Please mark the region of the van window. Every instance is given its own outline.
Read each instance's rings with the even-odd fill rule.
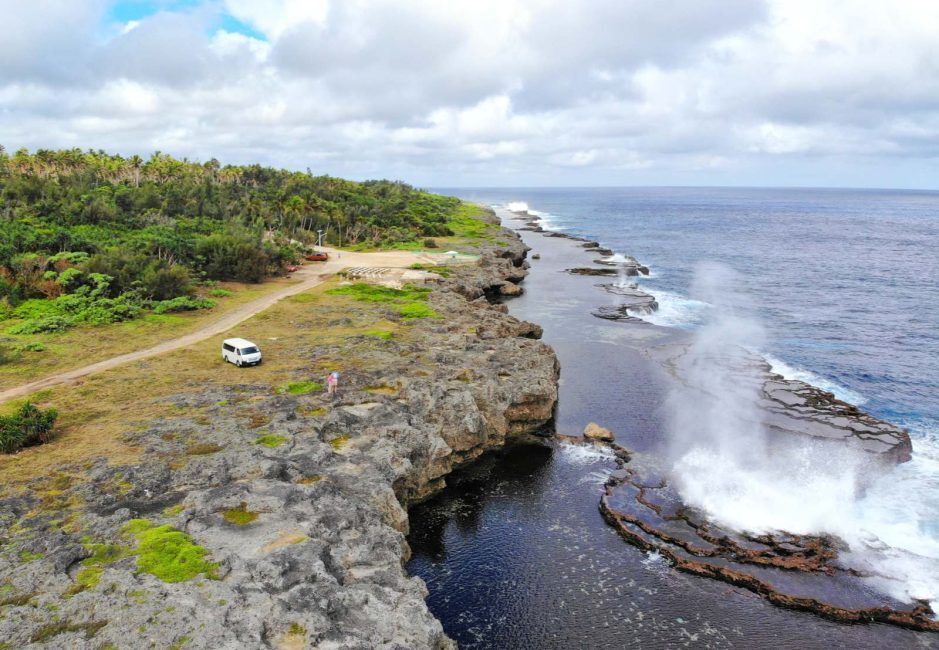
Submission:
[[[224,344],[223,345],[223,349],[230,352],[234,351],[236,349],[231,345],[226,343]]]
[[[259,352],[258,348],[254,346],[250,346],[250,347],[243,348],[239,351],[241,355],[253,354]]]

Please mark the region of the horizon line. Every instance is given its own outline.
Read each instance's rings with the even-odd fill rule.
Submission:
[[[643,184],[641,185],[421,185],[421,189],[430,190],[442,189],[447,190],[567,190],[590,189],[745,189],[768,190],[795,190],[870,191],[939,193],[939,187],[932,188],[920,187],[892,187],[784,185],[721,185]]]

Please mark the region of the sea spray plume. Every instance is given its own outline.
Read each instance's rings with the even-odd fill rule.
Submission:
[[[777,434],[766,424],[759,403],[764,368],[756,351],[765,344],[763,331],[740,287],[740,278],[727,267],[710,264],[697,267],[692,296],[710,304],[705,322],[674,367],[677,380],[666,399],[671,479],[687,505],[700,509],[712,519],[737,530],[758,533],[782,532],[836,536],[848,545],[840,560],[868,577],[871,586],[902,601],[926,600],[939,612],[939,536],[930,531],[929,522],[935,521],[935,512],[923,512],[928,496],[905,493],[902,478],[911,468],[900,467],[885,476],[863,452],[807,437]]]
[[[752,364],[751,350],[760,347],[764,340],[763,331],[755,319],[748,317],[749,307],[743,295],[735,288],[739,284],[733,271],[727,267],[714,264],[702,264],[696,271],[692,292],[694,298],[708,304],[708,321],[697,332],[686,352],[678,359],[676,373],[680,381],[667,397],[672,458],[684,457],[690,450],[701,449],[745,462],[756,460],[747,456],[761,452],[763,445],[763,428],[753,425],[759,421],[756,404],[761,384]]]
[[[765,346],[765,335],[746,293],[741,290],[742,280],[730,268],[715,264],[702,264],[696,269],[692,297],[710,304],[705,321],[674,368],[679,381],[670,392],[666,402],[673,478],[684,500],[733,528],[755,532],[782,530],[794,533],[830,532],[835,525],[834,519],[852,507],[856,494],[856,474],[861,458],[850,450],[817,443],[808,438],[792,439],[774,435],[764,423],[764,413],[759,406],[764,368],[756,351]]]

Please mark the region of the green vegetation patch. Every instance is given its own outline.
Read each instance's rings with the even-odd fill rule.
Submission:
[[[255,443],[270,448],[275,448],[280,446],[288,440],[285,436],[274,434],[267,434],[257,438]]]
[[[439,275],[444,278],[448,278],[453,274],[453,269],[447,266],[439,265],[429,265],[418,263],[413,263],[409,268],[413,270],[420,270],[425,271]]]
[[[480,218],[483,213],[481,208],[475,205],[467,203],[461,203],[447,222],[449,228],[455,236],[478,240],[486,240],[491,239],[500,232],[500,226],[488,222]]]
[[[394,336],[393,332],[385,330],[380,330],[376,329],[374,330],[370,330],[363,332],[364,335],[369,337],[376,338],[382,340],[391,340]]]
[[[186,454],[191,456],[196,455],[207,455],[216,453],[222,450],[223,447],[214,443],[196,443],[187,447]]]
[[[107,625],[108,621],[96,621],[74,624],[67,621],[60,621],[41,627],[30,639],[30,643],[43,643],[48,641],[58,635],[66,633],[80,632],[84,633],[86,640],[94,637],[100,629]]]
[[[346,435],[341,435],[329,441],[330,446],[336,451],[340,450],[350,441],[350,436]]]
[[[303,395],[324,390],[324,384],[314,381],[307,380],[307,381],[292,382],[277,388],[275,392],[280,394]]]
[[[427,288],[408,285],[401,289],[387,287],[365,283],[355,283],[350,285],[330,289],[327,293],[333,295],[347,296],[362,302],[384,304],[407,320],[438,316],[437,312],[425,304],[431,290]]]
[[[154,302],[152,306],[154,314],[161,314],[215,308],[215,303],[210,300],[183,295],[172,299]]]
[[[227,510],[222,513],[224,520],[231,524],[242,526],[248,525],[257,519],[258,513],[247,510],[247,502],[242,502],[238,508]]]
[[[213,297],[219,298],[232,296],[233,292],[229,290],[221,288],[216,288],[209,291],[209,295]]]
[[[214,579],[219,565],[205,559],[210,554],[206,548],[193,543],[187,534],[168,525],[157,526],[145,519],[133,519],[124,526],[123,532],[137,539],[138,545],[136,551],[138,572],[148,573],[165,582],[172,583],[187,581],[201,575]]]
[[[11,606],[23,606],[29,603],[31,599],[35,597],[36,593],[24,593],[20,594],[15,594],[0,596],[0,607]],[[11,591],[14,588],[10,585],[4,585],[4,587],[8,587]]]
[[[43,410],[27,401],[10,415],[0,416],[0,452],[7,453],[12,453],[24,447],[48,442],[53,436],[53,428],[58,415],[57,411],[52,408]]]

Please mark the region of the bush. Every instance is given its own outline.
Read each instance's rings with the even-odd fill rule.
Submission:
[[[233,295],[231,291],[221,288],[215,288],[208,293],[213,297],[228,297]]]
[[[153,311],[157,314],[161,314],[173,312],[188,311],[213,308],[216,304],[212,301],[207,299],[194,298],[189,296],[182,296],[169,300],[160,301],[153,303]]]
[[[188,271],[185,267],[178,265],[161,266],[157,263],[151,263],[142,274],[140,281],[145,295],[150,299],[164,301],[188,294],[191,289],[191,279]]]
[[[76,323],[73,319],[62,316],[51,316],[43,318],[35,319],[27,321],[8,330],[10,334],[31,334],[55,332],[61,332],[74,327]]]
[[[437,248],[438,246],[437,242],[434,239],[428,238],[424,240],[424,247],[429,248]]]
[[[24,447],[47,442],[52,438],[52,430],[58,415],[57,411],[51,408],[44,411],[27,401],[14,414],[7,416],[0,416],[0,450],[4,453],[12,453]]]

